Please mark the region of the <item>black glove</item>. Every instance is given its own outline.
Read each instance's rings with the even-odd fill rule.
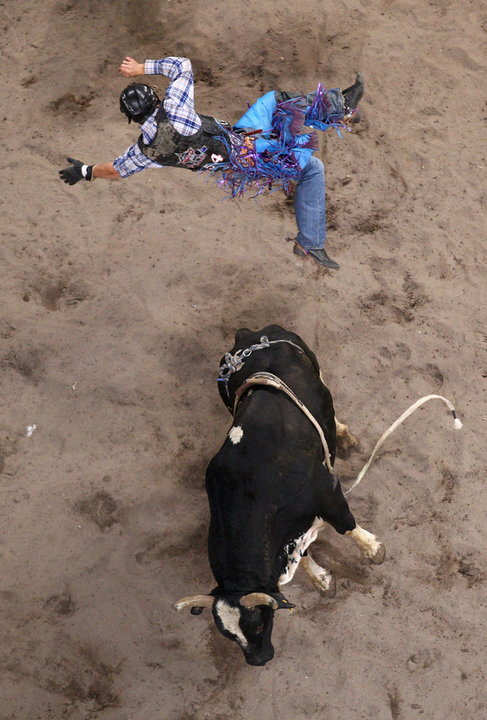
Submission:
[[[67,160],[72,165],[59,171],[60,178],[67,184],[72,185],[83,179],[87,181],[90,181],[94,179],[92,174],[93,166],[83,164],[81,161],[68,157]]]

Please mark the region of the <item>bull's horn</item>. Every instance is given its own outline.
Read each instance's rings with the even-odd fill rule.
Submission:
[[[280,606],[275,598],[265,593],[259,592],[255,592],[242,596],[239,601],[242,606],[247,608],[252,609],[259,605],[264,605],[272,607],[275,611]]]
[[[210,595],[196,595],[182,598],[177,602],[173,604],[173,608],[177,611],[180,611],[188,607],[195,608],[193,607],[210,608],[213,606],[214,597]]]

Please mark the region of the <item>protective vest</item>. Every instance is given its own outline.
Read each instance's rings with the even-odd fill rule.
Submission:
[[[195,171],[200,169],[209,164],[229,161],[228,152],[224,144],[217,136],[223,136],[225,132],[215,118],[204,115],[198,115],[202,123],[200,129],[194,134],[190,136],[183,136],[171,125],[162,103],[155,117],[158,127],[154,138],[149,146],[144,143],[142,135],[138,138],[138,146],[142,153],[155,162],[165,166],[175,166]]]

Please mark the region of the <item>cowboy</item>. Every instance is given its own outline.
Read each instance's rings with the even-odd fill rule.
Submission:
[[[124,178],[149,167],[180,167],[195,171],[209,171],[215,173],[219,184],[234,197],[239,197],[248,189],[257,194],[269,189],[282,188],[288,191],[294,182],[294,209],[298,229],[293,251],[300,257],[307,256],[328,269],[339,269],[339,265],[326,254],[325,181],[323,162],[313,155],[318,146],[315,132],[302,132],[305,126],[327,131],[330,127],[350,129],[350,123],[358,120],[357,105],[363,94],[363,78],[358,74],[354,84],[342,93],[339,89],[325,90],[320,84],[317,91],[306,96],[297,96],[283,92],[270,92],[257,100],[233,127],[212,117],[196,113],[194,106],[194,79],[190,60],[182,57],[169,57],[140,63],[127,55],[119,66],[119,73],[128,79],[144,75],[164,75],[171,79],[162,102],[154,88],[144,83],[131,83],[120,94],[120,110],[129,120],[139,123],[141,131],[138,141],[113,161],[90,165],[67,157],[70,166],[59,171],[62,181],[71,185],[83,180]]]

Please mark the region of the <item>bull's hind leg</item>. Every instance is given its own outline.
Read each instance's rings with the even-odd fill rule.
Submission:
[[[301,560],[301,565],[312,581],[314,586],[324,595],[327,597],[334,597],[336,592],[336,583],[332,574],[324,568],[320,566],[316,563],[307,551]]]
[[[366,557],[376,564],[380,564],[384,561],[386,553],[385,547],[381,542],[377,540],[376,536],[357,525],[354,529],[346,532],[346,535],[353,539]]]
[[[359,443],[355,437],[351,433],[347,425],[342,423],[335,417],[336,432],[337,438],[341,451],[345,452],[353,447],[357,447]]]

